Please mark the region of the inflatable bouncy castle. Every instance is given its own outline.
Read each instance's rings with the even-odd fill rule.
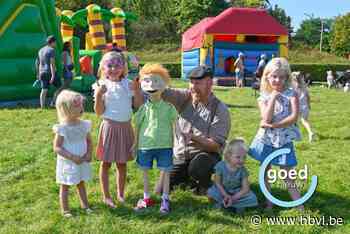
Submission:
[[[74,65],[74,76],[71,88],[78,91],[83,92],[89,91],[92,83],[95,82],[98,65],[103,53],[112,47],[106,41],[106,37],[103,26],[103,22],[109,22],[111,26],[112,38],[112,42],[117,43],[120,50],[126,50],[125,32],[124,23],[125,19],[136,19],[135,15],[123,11],[119,8],[114,8],[110,10],[104,9],[95,4],[90,4],[86,8],[75,12],[68,10],[63,10],[55,8],[55,0],[13,0],[9,1],[0,1],[0,96],[0,101],[8,101],[30,99],[39,97],[40,90],[38,86],[33,87],[33,84],[36,79],[36,72],[35,61],[38,55],[38,50],[46,44],[46,39],[48,35],[54,35],[56,39],[55,60],[59,77],[62,73],[62,59],[61,55],[63,42],[70,41],[72,49],[71,53]],[[74,30],[77,25],[90,29],[86,35],[85,48],[80,48],[80,38],[74,36]]]
[[[247,8],[229,8],[215,17],[211,17],[205,18],[187,30],[182,36],[182,78],[186,79],[187,73],[196,66],[201,65],[206,65],[212,68],[215,77],[226,77],[233,76],[234,69],[233,64],[235,60],[240,52],[245,55],[245,62],[246,74],[253,74],[256,69],[261,54],[266,54],[268,59],[274,56],[288,57],[288,30],[263,9]]]

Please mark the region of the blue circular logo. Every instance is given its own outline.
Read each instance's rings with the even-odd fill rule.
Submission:
[[[297,200],[291,201],[285,201],[275,198],[268,190],[265,185],[264,178],[266,169],[270,162],[275,158],[281,155],[288,154],[291,150],[287,148],[285,148],[277,150],[269,155],[263,162],[260,168],[259,173],[259,186],[265,197],[273,203],[279,206],[284,207],[293,207],[301,205],[305,202],[312,196],[316,189],[318,180],[316,175],[313,175],[311,179],[311,184],[306,194]]]

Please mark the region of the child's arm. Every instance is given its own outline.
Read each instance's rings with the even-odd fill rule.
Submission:
[[[83,162],[81,158],[77,156],[72,154],[63,148],[63,136],[58,136],[60,135],[56,134],[54,139],[53,146],[54,152],[65,158],[74,162],[77,164],[81,164]]]
[[[100,86],[96,87],[95,94],[95,98],[94,109],[95,113],[99,116],[103,114],[105,110],[104,102],[103,99],[103,94],[106,93],[107,89],[103,84],[102,86]]]
[[[144,103],[144,99],[140,86],[140,82],[138,82],[135,78],[132,82],[132,89],[134,93],[133,100],[133,106],[136,110]]]
[[[307,101],[308,108],[310,111],[311,107],[311,101],[310,96],[308,90],[306,90],[306,93],[305,93]]]
[[[214,177],[214,182],[215,184],[218,188],[221,194],[224,198],[227,197],[229,197],[228,193],[225,190],[221,182],[221,176],[217,174],[215,174]]]
[[[277,96],[281,93],[274,91],[271,94],[271,98],[267,101],[259,101],[258,103],[261,115],[262,121],[269,124],[271,123],[274,111],[275,105],[275,103]]]
[[[248,193],[250,192],[250,185],[248,179],[248,177],[244,177],[243,179],[242,177],[242,183],[241,190],[233,195],[231,197],[232,201],[234,202],[238,200],[244,196]]]
[[[89,162],[91,162],[92,156],[92,141],[90,133],[88,133],[86,138],[87,146],[87,151],[85,155],[84,156],[84,161]]]
[[[275,123],[272,123],[271,126],[273,128],[284,128],[289,126],[297,122],[299,113],[299,101],[297,96],[293,96],[292,98],[291,96],[291,107],[292,111],[291,115],[290,115],[284,119],[279,122]]]

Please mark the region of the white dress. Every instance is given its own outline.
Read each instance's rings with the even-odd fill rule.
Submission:
[[[63,148],[69,152],[73,154],[78,156],[83,157],[87,150],[87,143],[86,138],[91,129],[91,121],[86,120],[82,120],[77,124],[72,125],[68,124],[57,124],[53,126],[53,131],[60,136],[64,137],[63,144]],[[69,185],[74,185],[78,184],[82,181],[87,181],[91,179],[91,168],[90,163],[84,162],[79,165],[57,154],[56,177],[56,182],[60,184]]]

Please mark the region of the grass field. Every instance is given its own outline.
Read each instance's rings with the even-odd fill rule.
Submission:
[[[312,87],[311,92],[312,102],[311,121],[318,135],[318,139],[311,144],[307,142],[306,133],[302,128],[303,140],[295,145],[300,169],[306,164],[309,169],[309,177],[317,174],[319,182],[317,189],[312,198],[305,204],[306,210],[303,214],[293,209],[275,208],[272,214],[264,213],[261,208],[250,209],[242,216],[213,208],[208,202],[206,198],[193,195],[188,191],[176,189],[171,196],[173,210],[170,215],[164,217],[159,214],[159,205],[142,214],[133,212],[133,207],[142,195],[142,175],[133,162],[128,164],[128,175],[126,203],[113,211],[102,205],[98,177],[98,163],[95,159],[92,163],[93,171],[93,179],[87,186],[89,200],[94,210],[94,214],[86,215],[81,212],[75,191],[71,190],[70,205],[75,218],[67,219],[61,217],[58,201],[58,186],[55,182],[55,155],[52,149],[53,134],[51,129],[56,120],[56,113],[54,109],[45,110],[29,107],[0,109],[0,233],[249,233],[350,233],[350,176],[349,172],[350,132],[349,120],[350,114],[350,96],[339,91],[316,87]],[[241,136],[250,142],[256,133],[259,117],[253,92],[250,88],[241,89],[215,88],[215,93],[229,106],[232,122],[230,138]],[[341,217],[346,224],[335,226],[303,225],[268,225],[267,217],[301,217],[317,218]],[[246,165],[250,173],[251,188],[258,196],[260,203],[265,199],[260,191],[257,179],[259,164],[248,157]],[[93,121],[92,135],[96,145],[98,127],[100,121],[92,111],[90,102],[83,117]],[[273,194],[282,199],[290,200],[286,190],[274,186]],[[253,225],[251,219],[257,215],[262,218],[262,225]],[[174,80],[173,84],[178,87],[185,87],[186,83]],[[152,184],[156,181],[157,171],[152,170]],[[110,179],[113,186],[114,177],[114,172]],[[303,195],[308,187],[308,182],[303,190]]]

